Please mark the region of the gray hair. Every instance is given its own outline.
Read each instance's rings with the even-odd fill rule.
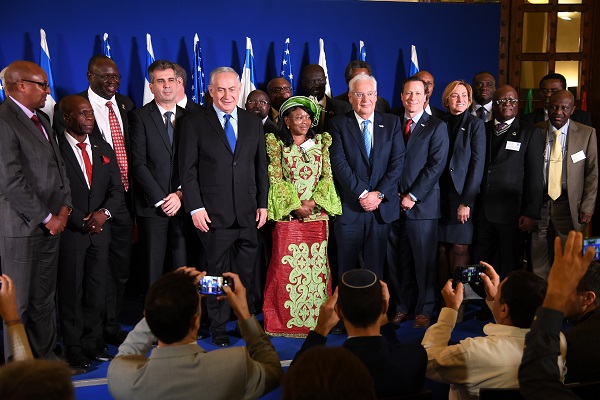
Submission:
[[[227,72],[235,74],[235,75],[239,83],[240,79],[238,74],[233,68],[229,67],[218,67],[213,70],[210,75],[210,86],[214,85],[214,80],[216,75]]]
[[[348,85],[349,86],[349,90],[350,92],[354,91],[354,87],[357,83],[365,81],[371,81],[374,87],[374,90],[377,91],[377,82],[375,78],[373,76],[365,74],[359,74],[350,80],[350,81]]]

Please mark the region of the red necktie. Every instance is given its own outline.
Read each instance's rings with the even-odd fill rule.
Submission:
[[[47,140],[48,140],[48,137],[46,133],[45,133],[40,121],[37,115],[33,114],[35,115],[32,115],[31,119],[37,127]]]
[[[109,110],[109,121],[113,146],[116,155],[117,163],[121,172],[121,176],[125,191],[128,191],[129,187],[128,170],[128,164],[125,144],[124,139],[119,122],[110,102],[107,102],[106,105]]]
[[[88,180],[89,186],[91,189],[92,181],[92,165],[88,154],[86,150],[86,143],[78,143],[76,144],[81,150],[85,166],[85,170]]]
[[[403,135],[405,143],[406,144],[410,138],[411,134],[411,130],[410,128],[413,122],[413,120],[412,119],[408,119],[405,125]]]

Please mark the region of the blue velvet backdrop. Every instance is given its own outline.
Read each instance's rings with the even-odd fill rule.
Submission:
[[[359,39],[365,42],[369,62],[379,83],[379,94],[395,105],[399,105],[400,86],[409,69],[411,45],[416,45],[421,69],[429,70],[436,77],[436,88],[432,104],[441,108],[441,92],[448,82],[461,78],[469,81],[476,72],[487,69],[497,75],[500,10],[500,4],[397,3],[393,2],[286,0],[241,1],[237,0],[204,1],[183,0],[175,1],[114,1],[62,0],[53,2],[34,0],[19,2],[13,1],[2,6],[0,30],[0,69],[17,58],[39,62],[39,28],[46,31],[58,97],[84,90],[88,86],[85,74],[89,57],[101,52],[101,35],[108,31],[113,57],[124,77],[121,84],[121,93],[129,95],[140,106],[142,101],[146,46],[145,35],[150,32],[156,59],[174,60],[190,70],[193,56],[193,35],[198,32],[204,58],[204,66],[207,71],[219,66],[228,65],[240,72],[244,61],[246,35],[252,39],[255,61],[257,85],[264,89],[268,81],[279,73],[285,38],[290,37],[293,72],[299,78],[301,67],[309,63],[317,63],[319,54],[319,37],[324,39],[331,86],[334,96],[346,90],[343,71],[346,64],[357,57]]]

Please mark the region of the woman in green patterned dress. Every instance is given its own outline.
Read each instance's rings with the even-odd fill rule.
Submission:
[[[277,136],[271,133],[266,135],[267,152],[269,157],[269,166],[268,170],[270,182],[268,205],[268,217],[276,222],[273,234],[273,252],[267,275],[263,311],[266,332],[271,335],[300,337],[305,335],[315,326],[320,306],[331,293],[330,273],[327,252],[329,215],[340,215],[342,210],[340,199],[335,189],[330,164],[329,149],[332,139],[328,133],[315,134],[313,128],[317,125],[321,107],[314,99],[301,96],[294,96],[285,101],[280,108],[280,126]]]

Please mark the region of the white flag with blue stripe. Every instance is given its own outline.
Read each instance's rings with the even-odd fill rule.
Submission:
[[[320,50],[319,55],[319,59],[318,64],[323,68],[325,75],[326,78],[325,95],[331,97],[331,90],[329,81],[328,77],[328,73],[325,53],[324,46],[324,42],[322,38],[320,38],[319,41]]]
[[[108,33],[104,33],[103,38],[103,53],[106,57],[111,58],[111,48],[109,42]]]
[[[254,60],[251,40],[248,36],[246,39],[246,49],[245,60],[241,78],[241,92],[238,101],[238,107],[245,108],[246,99],[249,93],[256,89],[255,80],[255,75]]]
[[[202,57],[202,53],[199,41],[198,35],[195,33],[194,40],[194,58],[192,72],[192,101],[201,105],[205,105],[205,97],[206,89],[204,77],[204,70]]]
[[[4,88],[4,74],[7,68],[6,66],[1,72],[0,70],[0,103],[4,101],[6,97],[5,95]]]
[[[411,60],[409,72],[409,76],[412,76],[418,72],[419,72],[419,67],[417,53],[415,45],[411,45]]]
[[[366,50],[364,44],[364,43],[362,40],[360,41],[359,42],[360,60],[362,61],[366,61]]]
[[[152,47],[151,36],[152,35],[148,34],[146,36],[147,47],[146,58],[145,80],[144,84],[143,105],[147,104],[154,99],[154,97],[149,88],[149,84],[148,67],[155,61],[153,49]]]
[[[48,79],[49,88],[51,93],[46,97],[46,101],[45,105],[41,110],[45,112],[49,117],[51,122],[53,120],[54,108],[57,98],[54,86],[53,73],[52,74],[51,61],[49,51],[46,38],[46,34],[44,30],[40,29],[41,44],[40,53],[40,67],[46,72]]]
[[[284,49],[282,57],[282,65],[281,67],[280,76],[284,78],[289,81],[292,88],[292,94],[293,96],[294,82],[294,78],[292,68],[291,58],[289,46],[290,46],[290,38],[286,38],[284,45]]]

